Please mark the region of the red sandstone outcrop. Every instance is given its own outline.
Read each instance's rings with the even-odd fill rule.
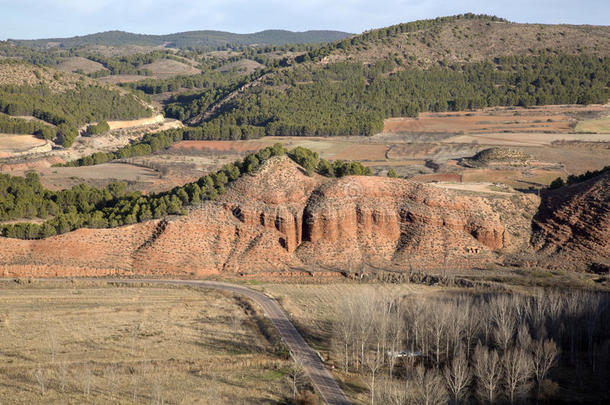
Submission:
[[[28,241],[0,238],[0,275],[35,275],[144,274],[192,276],[230,272],[248,273],[283,271],[305,268],[349,269],[363,264],[403,269],[425,267],[480,265],[497,259],[500,252],[509,253],[523,248],[529,242],[531,222],[523,215],[523,211],[533,213],[538,203],[534,196],[516,195],[510,198],[474,196],[406,180],[372,177],[351,177],[332,179],[306,175],[301,168],[287,158],[273,158],[255,174],[245,176],[234,183],[220,199],[202,203],[200,207],[193,207],[188,216],[168,218],[116,229],[95,230],[84,229],[39,241]]]
[[[559,267],[566,268],[585,269],[589,266],[605,268],[610,268],[610,173],[607,172],[590,180],[561,188],[550,192],[543,200],[538,213],[534,219],[534,225],[535,231],[532,239],[532,243],[538,254],[546,256]]]

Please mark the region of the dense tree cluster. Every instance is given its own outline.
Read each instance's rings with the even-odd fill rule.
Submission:
[[[351,175],[363,175],[368,176],[372,174],[370,168],[362,165],[360,162],[352,161],[347,161],[337,160],[332,162],[319,158],[318,153],[302,147],[297,147],[288,152],[288,156],[301,166],[306,169],[307,173],[311,175],[314,171],[319,174],[326,177],[341,177]]]
[[[102,121],[96,124],[89,125],[86,130],[86,135],[93,136],[101,134],[110,131],[110,126],[107,121]]]
[[[27,120],[19,118],[16,118],[0,113],[0,133],[23,134],[40,134],[42,138],[49,139],[55,138],[56,134],[55,128],[40,122],[33,120]]]
[[[34,86],[20,85],[6,85],[0,86],[0,113],[16,116],[33,116],[44,121],[57,126],[55,137],[44,127],[34,128],[44,137],[50,139],[58,137],[64,147],[69,147],[78,133],[77,128],[83,124],[102,120],[121,119],[134,119],[151,116],[152,111],[131,94],[122,94],[118,91],[95,85],[87,85],[80,83],[73,89],[69,89],[64,92],[56,92],[43,85]],[[9,125],[6,119],[2,119],[5,124]],[[18,125],[17,128],[25,128]]]
[[[170,54],[169,51],[154,51],[150,53],[129,55],[118,57],[109,57],[97,54],[86,53],[81,55],[88,59],[101,64],[107,69],[94,72],[89,74],[90,77],[101,77],[111,75],[127,74],[148,76],[153,75],[151,71],[143,66],[154,62],[161,59],[173,59],[182,62],[182,60]]]
[[[78,185],[70,189],[56,192],[44,189],[37,174],[33,172],[28,173],[25,178],[6,175],[0,175],[0,221],[5,221],[32,218],[48,219],[42,224],[30,223],[0,224],[0,234],[7,237],[30,239],[43,238],[67,232],[81,227],[99,228],[114,227],[131,224],[169,215],[183,214],[188,206],[196,204],[204,200],[213,200],[225,192],[225,186],[243,175],[252,173],[271,157],[286,154],[299,163],[306,164],[309,171],[311,164],[317,172],[325,176],[370,175],[370,170],[359,163],[338,161],[332,163],[318,158],[317,154],[302,148],[286,151],[280,143],[259,151],[248,155],[242,160],[225,166],[216,172],[202,177],[197,181],[157,194],[143,195],[139,192],[126,193],[124,183],[114,183],[103,189],[92,188],[85,184]],[[172,135],[183,133],[176,131],[166,131],[165,143],[172,144]]]

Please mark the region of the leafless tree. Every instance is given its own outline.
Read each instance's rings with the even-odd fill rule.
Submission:
[[[443,379],[440,373],[437,369],[432,369],[426,370],[422,365],[416,366],[415,375],[415,401],[417,404],[428,405],[436,405],[447,404],[448,396]]]
[[[537,395],[539,398],[540,392],[540,388],[549,371],[554,365],[557,359],[559,352],[557,346],[553,340],[547,339],[548,340],[534,342],[532,348],[532,357],[533,369],[536,382]]]
[[[475,348],[473,357],[474,373],[476,377],[477,385],[476,395],[482,402],[493,403],[496,401],[500,385],[502,374],[502,370],[498,353],[495,349],[490,350],[479,344]]]
[[[293,398],[296,398],[299,392],[301,387],[306,380],[307,377],[303,368],[300,364],[296,363],[289,369],[288,376],[289,377],[293,393]]]
[[[339,307],[339,316],[337,320],[334,324],[334,333],[336,345],[339,347],[342,352],[343,364],[343,370],[347,372],[349,370],[350,360],[350,350],[353,345],[354,337],[356,330],[356,303],[350,298],[343,300]]]
[[[457,354],[445,368],[444,373],[445,381],[453,400],[456,404],[467,396],[468,392],[468,388],[472,379],[472,373],[470,369],[464,352],[460,350]]]
[[[491,318],[494,324],[493,335],[494,341],[501,352],[506,351],[512,341],[515,331],[515,316],[513,302],[508,296],[502,295],[492,300],[490,304],[491,312]]]
[[[403,382],[393,380],[390,378],[381,379],[378,385],[380,389],[376,390],[375,399],[375,403],[386,405],[403,405],[407,404],[408,398],[408,393]]]
[[[368,383],[371,395],[371,404],[374,405],[375,404],[376,390],[377,379],[379,370],[383,367],[383,359],[384,355],[378,342],[376,349],[368,352],[366,358],[366,366],[369,373],[369,378]]]
[[[503,371],[504,381],[507,395],[510,402],[514,403],[516,399],[520,398],[528,391],[530,384],[530,380],[533,373],[531,355],[523,349],[514,347],[507,350],[502,357]]]

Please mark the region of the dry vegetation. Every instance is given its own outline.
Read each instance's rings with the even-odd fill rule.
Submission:
[[[251,404],[278,403],[290,396],[289,372],[292,362],[262,335],[255,321],[260,315],[249,303],[227,294],[209,290],[139,286],[127,287],[105,287],[105,283],[36,282],[32,284],[3,281],[0,290],[0,403],[88,403]]]
[[[425,30],[400,34],[388,40],[376,41],[370,46],[349,50],[332,55],[329,61],[349,59],[371,61],[384,58],[391,53],[407,60],[411,57],[415,64],[428,67],[441,59],[451,63],[475,62],[490,59],[498,55],[529,55],[548,48],[559,49],[568,54],[591,53],[597,55],[605,55],[610,46],[610,28],[603,26],[596,27],[588,26],[560,25],[516,24],[501,22],[491,22],[475,19],[471,20],[459,20],[442,25],[439,30]],[[472,44],[476,39],[476,47]]]
[[[179,75],[188,75],[197,74],[201,71],[197,69],[188,64],[180,62],[170,59],[160,59],[150,64],[144,65],[143,64],[142,68],[147,69],[151,71],[155,77],[161,78],[165,78],[174,76]]]
[[[83,57],[70,57],[61,62],[57,67],[58,70],[69,72],[74,72],[79,70],[85,73],[91,73],[96,72],[102,70],[107,70],[103,65],[99,63]]]
[[[325,285],[265,284],[258,287],[278,298],[308,339],[329,358],[350,397],[358,403],[391,404],[446,404],[449,399],[463,403],[474,400],[484,403],[519,403],[527,398],[544,403],[553,403],[557,400],[602,403],[610,396],[605,384],[610,356],[608,321],[610,315],[609,296],[593,292],[531,289],[521,293],[512,288],[501,292],[490,290],[419,286],[410,284],[343,284]]]

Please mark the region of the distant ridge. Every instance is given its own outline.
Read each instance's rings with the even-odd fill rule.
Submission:
[[[154,35],[138,34],[121,31],[110,31],[81,36],[66,38],[52,38],[32,40],[8,40],[21,45],[39,48],[56,47],[71,48],[92,45],[120,46],[124,45],[161,46],[179,48],[212,48],[225,46],[274,45],[282,45],[294,43],[320,43],[337,41],[348,37],[353,34],[339,31],[312,30],[303,32],[295,32],[284,30],[269,30],[248,34],[238,34],[220,31],[205,30],[203,31],[192,31],[162,35]]]

